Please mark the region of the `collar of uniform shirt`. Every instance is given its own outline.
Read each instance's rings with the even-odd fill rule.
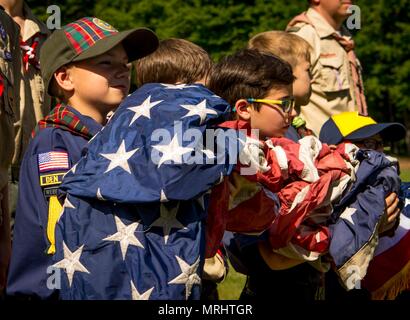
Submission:
[[[24,2],[24,6],[23,8],[25,17],[24,32],[23,37],[22,35],[22,40],[26,42],[27,41],[37,33],[39,33],[44,36],[46,36],[50,33],[46,26],[35,17],[28,5]]]

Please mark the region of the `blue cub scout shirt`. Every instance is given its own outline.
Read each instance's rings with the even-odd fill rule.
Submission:
[[[47,251],[50,245],[47,236],[48,210],[49,200],[51,196],[55,195],[65,173],[80,159],[82,150],[89,141],[81,136],[75,135],[68,131],[61,128],[45,128],[38,132],[29,145],[22,162],[19,181],[19,192],[15,222],[11,262],[8,277],[7,294],[12,296],[21,295],[33,296],[37,298],[46,299],[54,293],[55,289],[47,287],[47,279],[52,276],[53,270],[48,268],[53,264],[52,255],[48,255]],[[72,107],[67,106],[90,131],[94,135],[103,127],[93,119],[80,113]]]

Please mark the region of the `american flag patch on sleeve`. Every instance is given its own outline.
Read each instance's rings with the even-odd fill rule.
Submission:
[[[54,170],[65,169],[69,169],[68,154],[67,152],[52,151],[52,152],[43,153],[38,155],[38,159],[39,171],[42,172]]]

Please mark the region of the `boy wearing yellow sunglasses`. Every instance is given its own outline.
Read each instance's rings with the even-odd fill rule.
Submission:
[[[233,117],[238,129],[252,129],[253,134],[258,133],[259,140],[284,137],[289,128],[293,118],[296,114],[293,93],[294,76],[291,65],[273,54],[260,52],[254,49],[244,49],[221,60],[212,70],[208,85],[211,91],[219,95],[233,107]],[[302,260],[289,258],[273,252],[269,247],[268,241],[253,238],[238,240],[241,244],[240,252],[237,257],[248,272],[247,283],[241,295],[241,300],[250,301],[269,296],[273,301],[277,298],[281,300],[290,298],[302,301],[309,301],[314,300],[321,284],[321,274]],[[251,199],[236,205],[239,209],[242,205],[242,210],[248,212],[248,219],[246,223],[253,224],[258,218],[265,205],[274,213],[274,205],[269,206],[266,201],[267,195],[263,195],[257,200],[255,195]],[[240,195],[243,190],[244,198],[253,191],[239,189],[246,177],[230,182],[231,197],[233,189],[237,188]],[[239,232],[237,225],[229,224],[233,221],[228,219],[227,230],[236,230],[235,240],[237,235],[246,237],[245,232]],[[226,232],[224,242],[228,245],[230,234]],[[252,202],[252,206],[246,207],[247,203]],[[275,290],[272,290],[271,283],[274,283]],[[289,140],[289,144],[294,143]]]
[[[257,129],[259,134],[259,139],[262,140],[273,137],[283,137],[291,124],[292,118],[297,115],[294,109],[295,104],[292,92],[292,86],[294,79],[291,66],[286,62],[270,54],[262,54],[256,50],[246,49],[224,59],[216,65],[212,73],[208,86],[213,92],[220,95],[233,107],[234,117],[240,121],[248,123],[251,129]],[[231,86],[229,90],[225,90],[227,85]]]
[[[284,60],[290,64],[295,78],[293,85],[293,94],[295,101],[296,114],[300,115],[301,107],[308,104],[310,100],[312,90],[311,85],[312,81],[311,68],[311,54],[312,48],[308,42],[296,35],[283,31],[274,30],[260,33],[249,39],[248,48],[255,49],[262,52],[273,54]],[[313,135],[313,131],[305,127],[306,121],[300,116],[295,116],[292,121],[292,125],[285,136],[295,141],[307,135]]]

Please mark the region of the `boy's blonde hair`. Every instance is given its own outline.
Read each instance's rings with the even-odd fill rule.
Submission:
[[[188,84],[197,82],[206,78],[212,66],[212,62],[207,52],[199,46],[189,41],[182,39],[172,38],[160,41],[158,49],[151,54],[141,59],[137,60],[136,65],[136,75],[137,85],[140,86],[146,83],[165,83],[174,84],[179,82]]]
[[[300,37],[296,35],[282,31],[269,31],[260,33],[251,38],[248,44],[248,48],[255,49],[259,51],[270,53],[275,55],[286,61],[291,65],[293,70],[301,61],[310,62],[311,51],[312,49],[309,43]]]

